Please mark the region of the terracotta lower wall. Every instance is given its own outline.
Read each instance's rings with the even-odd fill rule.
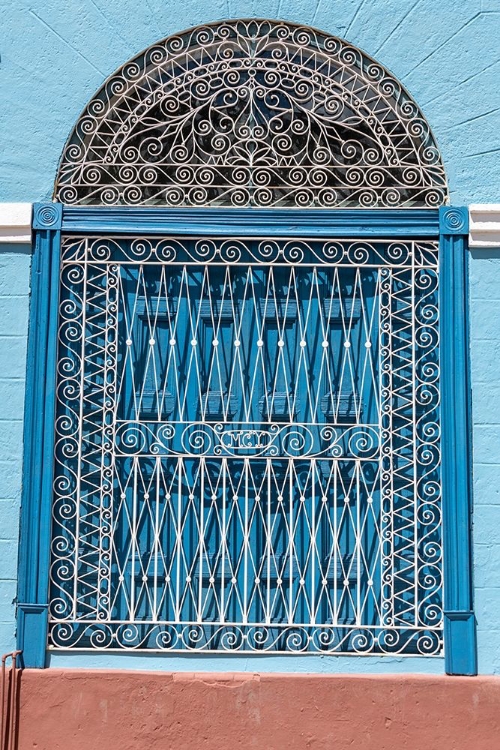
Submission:
[[[220,750],[238,750],[249,748],[261,750],[431,750],[494,750],[500,747],[500,678],[488,677],[475,678],[407,676],[320,676],[115,672],[49,669],[24,671],[20,678],[18,725],[18,750]]]

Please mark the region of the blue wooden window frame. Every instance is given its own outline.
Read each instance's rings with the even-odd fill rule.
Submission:
[[[33,220],[34,250],[32,266],[30,319],[24,433],[24,458],[18,596],[18,648],[22,649],[24,667],[41,668],[46,666],[49,572],[53,467],[57,322],[61,233],[178,234],[197,234],[207,236],[288,236],[377,238],[440,238],[440,303],[443,503],[445,671],[449,674],[473,675],[477,673],[475,620],[472,601],[471,516],[472,511],[469,365],[468,356],[468,285],[467,262],[468,213],[466,208],[370,210],[220,209],[185,209],[117,207],[67,207],[54,202],[34,205]]]

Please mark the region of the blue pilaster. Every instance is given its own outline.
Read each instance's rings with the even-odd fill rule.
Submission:
[[[57,339],[57,320],[59,285],[59,264],[62,206],[55,204],[35,204],[33,217],[34,249],[31,280],[30,322],[27,367],[27,384],[24,427],[24,455],[18,595],[18,648],[23,651],[22,660],[25,667],[44,668],[46,654],[52,483],[53,477],[54,418],[55,412],[55,378]]]
[[[440,301],[442,436],[442,473],[444,548],[444,613],[445,669],[448,674],[473,675],[477,673],[476,624],[473,611],[471,538],[472,486],[471,437],[468,326],[468,281],[467,258],[468,214],[467,208],[441,207],[440,212]]]

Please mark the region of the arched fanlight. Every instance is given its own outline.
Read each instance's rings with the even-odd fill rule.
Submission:
[[[68,204],[119,205],[301,207],[435,207],[447,202],[446,178],[440,154],[425,117],[403,86],[380,65],[346,42],[313,29],[288,23],[256,19],[220,22],[197,27],[153,45],[110,77],[82,113],[64,150],[57,177],[54,198]]]

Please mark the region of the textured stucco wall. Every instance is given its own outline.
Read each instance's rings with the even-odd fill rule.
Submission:
[[[44,673],[31,669],[21,676],[18,750],[87,750],[92,747],[113,750],[194,750],[284,750],[395,750],[494,750],[498,745],[500,680],[491,678],[389,677],[249,675],[109,673],[55,670]]]
[[[193,25],[227,17],[267,16],[311,24],[349,40],[383,63],[408,87],[428,118],[443,154],[454,204],[500,202],[500,0],[327,0],[214,0],[210,5],[199,0],[145,0],[141,4],[131,0],[35,0],[29,3],[14,0],[2,7],[2,25],[6,32],[0,41],[0,155],[0,201],[34,201],[50,197],[59,154],[75,120],[93,93],[117,67],[159,38]],[[500,253],[471,253],[471,353],[473,377],[475,500],[475,575],[481,672],[500,672],[500,380],[498,364],[500,351]],[[0,651],[9,650],[13,643],[13,606],[20,475],[22,386],[24,371],[29,256],[22,249],[8,248],[0,256],[0,421]],[[334,669],[392,669],[388,660],[358,660],[355,667],[344,661]],[[330,670],[335,661],[322,660],[316,663],[306,660],[309,669]],[[442,671],[442,660],[427,660],[425,670]],[[232,668],[255,669],[255,664],[248,659],[242,666],[231,660]],[[418,668],[409,661],[399,662],[393,670]],[[298,669],[290,659],[280,661],[284,668]]]

